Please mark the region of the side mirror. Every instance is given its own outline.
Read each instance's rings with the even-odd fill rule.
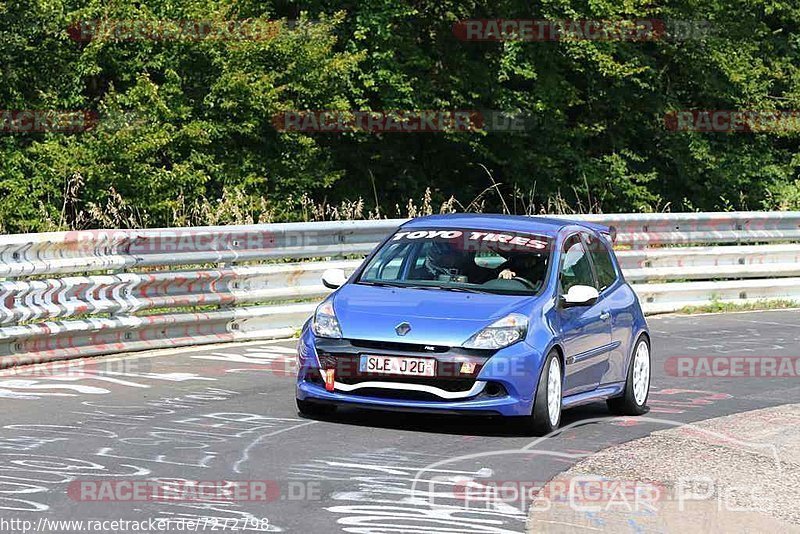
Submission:
[[[594,304],[599,297],[598,290],[594,287],[582,285],[574,285],[568,290],[567,294],[562,297],[565,307],[582,306],[586,306]]]
[[[322,282],[325,287],[331,289],[336,289],[343,285],[347,281],[347,277],[343,269],[329,269],[324,271],[322,275]]]

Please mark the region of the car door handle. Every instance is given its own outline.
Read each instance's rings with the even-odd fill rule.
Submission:
[[[607,310],[603,310],[599,316],[599,318],[603,321],[607,321],[610,317],[610,312]]]

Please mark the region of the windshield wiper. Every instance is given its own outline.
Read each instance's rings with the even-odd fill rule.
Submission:
[[[391,287],[395,288],[402,287],[406,287],[408,286],[398,284],[394,284],[386,282],[360,280],[356,283],[360,284],[373,286],[384,287]]]
[[[482,290],[475,288],[461,287],[455,286],[433,286],[411,285],[405,286],[398,286],[401,287],[405,287],[413,289],[438,290],[452,291],[456,292],[479,293],[489,293],[488,291]]]
[[[475,288],[461,287],[438,287],[441,289],[449,291],[463,292],[472,293],[491,293],[488,291]]]
[[[483,294],[492,292],[475,288],[426,285],[398,284],[386,282],[370,281],[361,280],[357,283],[361,284],[380,287],[405,288],[409,289],[430,290],[441,290],[472,293],[479,293]]]

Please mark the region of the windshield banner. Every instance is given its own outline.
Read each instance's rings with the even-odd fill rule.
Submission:
[[[464,243],[463,250],[476,250],[482,248],[488,248],[504,250],[522,250],[526,249],[541,250],[547,249],[549,241],[547,237],[514,233],[506,233],[470,230],[419,230],[409,232],[405,231],[397,232],[390,241],[421,240],[440,240]],[[497,246],[486,246],[495,244]]]

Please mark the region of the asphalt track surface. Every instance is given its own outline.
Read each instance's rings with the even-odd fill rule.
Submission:
[[[603,402],[564,412],[564,431],[541,441],[514,434],[502,420],[344,410],[329,419],[300,418],[294,406],[293,342],[259,343],[186,349],[70,362],[66,367],[27,368],[0,376],[2,406],[0,444],[0,532],[44,531],[53,532],[93,532],[90,520],[123,520],[135,522],[112,529],[121,532],[176,531],[219,532],[525,532],[526,510],[516,506],[464,509],[452,487],[463,478],[547,481],[592,452],[671,426],[800,400],[798,377],[694,378],[674,375],[674,357],[800,356],[800,311],[774,311],[718,315],[650,317],[653,340],[653,375],[648,418],[610,418]],[[131,499],[124,482],[149,480],[171,481],[174,498]],[[251,494],[194,498],[188,488],[198,481],[234,481]],[[83,519],[84,525],[56,523]]]

